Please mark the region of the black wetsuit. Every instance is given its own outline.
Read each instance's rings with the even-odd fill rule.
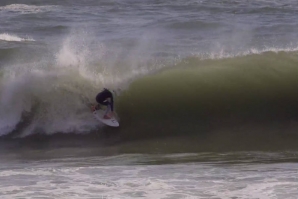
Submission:
[[[113,103],[114,105],[113,99],[113,95],[109,90],[105,89],[102,92],[98,93],[96,97],[96,101],[100,104],[108,106],[109,104],[111,108],[111,111],[113,111]],[[108,98],[112,99],[110,101],[106,99]]]

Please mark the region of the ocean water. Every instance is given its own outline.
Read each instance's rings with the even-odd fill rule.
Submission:
[[[25,0],[1,0],[0,6],[0,196],[5,199],[16,198],[158,198],[169,199],[188,198],[237,199],[297,198],[298,190],[297,172],[298,114],[298,2],[290,0],[215,0],[211,1],[181,0],[153,0],[71,1],[45,0],[41,1]],[[95,103],[95,95],[105,87],[116,90],[115,107],[120,124],[120,128],[108,128],[94,119],[90,111],[90,104]]]

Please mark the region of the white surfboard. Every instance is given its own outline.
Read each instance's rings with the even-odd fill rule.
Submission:
[[[95,118],[96,119],[101,122],[109,126],[115,127],[119,127],[119,124],[115,117],[113,117],[110,119],[104,119],[103,117],[106,111],[104,110],[100,110],[102,109],[93,111],[93,114]]]

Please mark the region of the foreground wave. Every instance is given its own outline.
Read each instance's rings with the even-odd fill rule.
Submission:
[[[160,137],[185,136],[190,138],[194,136],[216,136],[213,140],[224,143],[230,141],[229,137],[235,141],[241,139],[246,142],[248,138],[254,140],[261,137],[265,141],[269,136],[277,142],[280,136],[290,135],[296,137],[298,126],[298,81],[297,77],[298,73],[296,52],[268,52],[263,54],[221,59],[212,59],[202,60],[195,57],[191,57],[181,60],[174,66],[170,66],[154,74],[144,76],[132,82],[128,88],[119,94],[116,100],[116,107],[120,118],[121,128],[112,130],[106,127],[101,127],[93,120],[86,103],[93,100],[92,93],[96,94],[96,89],[87,81],[73,74],[68,78],[48,73],[46,77],[42,75],[38,75],[27,77],[10,88],[12,90],[25,83],[28,87],[22,87],[22,107],[4,107],[5,100],[2,96],[2,132],[10,137],[22,137],[37,134],[43,134],[50,135],[58,133],[70,133],[70,137],[75,133],[101,133],[105,132],[119,135],[123,141],[128,141]],[[44,89],[52,82],[60,82],[52,89]],[[4,110],[16,114],[8,114],[4,117]],[[30,85],[35,85],[33,94]],[[5,93],[7,99],[10,94]],[[285,141],[285,146],[289,143]]]

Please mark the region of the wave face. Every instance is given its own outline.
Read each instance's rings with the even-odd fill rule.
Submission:
[[[98,91],[104,86],[122,90],[116,99],[116,109],[120,119],[121,127],[117,130],[124,139],[137,139],[147,137],[183,135],[198,135],[213,131],[217,131],[232,127],[245,126],[249,129],[259,125],[273,126],[280,122],[287,123],[292,130],[296,129],[298,90],[298,75],[296,51],[292,52],[268,52],[228,58],[212,59],[203,59],[196,57],[190,57],[179,60],[173,65],[168,65],[152,73],[148,71],[137,72],[133,75],[124,74],[123,71],[112,73],[110,67],[106,73],[106,77],[101,74],[108,68],[93,67],[90,60],[83,60],[89,50],[80,50],[81,54],[72,53],[79,45],[73,45],[71,38],[66,41],[60,51],[56,54],[55,65],[48,65],[44,63],[26,64],[11,66],[2,71],[0,125],[2,135],[25,136],[39,133],[43,134],[68,133],[85,134],[98,129],[99,125],[91,116],[88,105],[94,102],[94,98]]]
[[[123,128],[128,138],[180,135],[198,135],[210,132],[224,132],[244,134],[263,131],[262,134],[289,133],[295,133],[297,129],[298,109],[298,81],[297,77],[298,73],[296,52],[268,52],[264,53],[231,58],[202,60],[195,57],[190,57],[179,61],[174,68],[164,70],[158,74],[142,78],[132,83],[129,89],[122,94],[119,100],[118,108]],[[264,127],[271,127],[264,131]]]

